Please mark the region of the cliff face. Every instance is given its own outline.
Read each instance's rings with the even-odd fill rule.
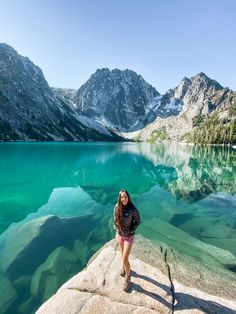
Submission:
[[[228,88],[223,88],[220,84],[206,76],[204,73],[200,73],[192,78],[184,78],[176,88],[168,90],[162,97],[160,103],[158,116],[153,122],[147,125],[142,129],[138,131],[130,133],[123,133],[123,135],[133,139],[138,139],[142,141],[147,141],[156,142],[165,140],[180,141],[186,140],[192,142],[202,142],[194,137],[194,133],[200,133],[204,127],[204,133],[201,137],[207,141],[201,143],[234,143],[236,140],[236,131],[235,127],[236,115],[236,93]],[[220,137],[220,131],[214,136],[215,130],[217,125],[221,124],[221,133],[231,133],[231,136],[226,139]],[[170,108],[172,110],[170,115],[169,113]]]
[[[162,244],[153,246],[150,241],[137,235],[130,259],[132,271],[132,283],[129,293],[124,292],[122,289],[124,279],[119,274],[121,263],[121,257],[118,246],[113,240],[109,242],[91,258],[86,268],[68,281],[47,301],[38,309],[37,314],[54,313],[155,313],[179,313],[189,311],[193,313],[235,313],[236,307],[236,300],[232,293],[236,286],[235,276],[219,271],[214,267],[209,270],[197,264],[196,261],[192,264],[193,260],[187,260],[184,262],[182,257],[172,250]],[[179,282],[180,277],[186,279],[187,286]],[[212,278],[214,278],[214,285],[212,285]],[[208,292],[202,292],[201,288]]]
[[[216,101],[216,98],[214,102],[210,100],[212,100],[212,96],[217,94],[217,92],[222,91],[223,87],[219,83],[214,80],[210,79],[205,73],[200,73],[190,79],[184,78],[181,82],[175,89],[175,98],[183,101],[182,115],[185,112],[188,117],[191,118],[198,114],[206,114],[212,111],[219,105]]]
[[[78,116],[78,113],[70,106],[70,102],[50,88],[40,68],[36,66],[27,58],[20,55],[11,47],[5,44],[0,44],[0,136],[0,140],[6,141],[13,140],[31,140],[48,141],[59,140],[63,141],[86,140],[110,140],[114,138],[119,139],[119,137],[111,132],[106,131],[100,126],[99,130],[95,124],[95,129]]]
[[[153,108],[160,94],[139,75],[137,75],[134,71],[128,70],[122,71],[117,69],[110,71],[107,67],[96,71],[84,85],[80,87],[75,96],[74,101],[79,112],[85,116],[97,118],[105,123],[112,126],[122,131],[128,131],[142,128],[146,123],[147,118],[156,117]]]

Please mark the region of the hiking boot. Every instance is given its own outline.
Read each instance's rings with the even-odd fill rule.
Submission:
[[[125,281],[123,289],[125,292],[129,292],[128,291],[130,287],[131,280],[131,276],[130,275],[125,277]]]
[[[125,277],[126,272],[125,271],[124,267],[123,266],[120,272],[120,276]]]

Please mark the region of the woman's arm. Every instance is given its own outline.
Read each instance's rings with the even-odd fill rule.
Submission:
[[[134,208],[132,220],[132,227],[131,225],[132,231],[135,231],[141,222],[139,211],[135,208]]]
[[[116,221],[116,217],[117,203],[114,207],[113,220],[113,225],[114,229],[118,230],[118,226]]]

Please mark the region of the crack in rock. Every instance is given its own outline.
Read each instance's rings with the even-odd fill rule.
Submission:
[[[155,311],[155,309],[153,306],[149,306],[142,303],[139,304],[135,303],[127,302],[120,300],[115,299],[113,298],[109,295],[109,291],[103,290],[102,287],[106,285],[107,280],[106,278],[111,268],[111,266],[115,259],[117,255],[117,252],[118,244],[117,244],[110,262],[108,266],[104,271],[104,279],[102,285],[103,286],[97,287],[95,283],[95,282],[92,277],[97,278],[92,274],[87,271],[94,284],[94,288],[67,288],[69,289],[84,293],[88,293],[92,294],[91,298],[90,298],[84,302],[83,307],[84,307],[87,302],[95,295],[108,298],[111,302],[116,302],[127,305],[131,305],[137,307],[141,307]],[[170,288],[172,296],[171,309],[172,313],[174,313],[174,304],[175,300],[174,287],[171,276],[170,267],[167,261],[167,251],[165,251],[164,254],[164,261],[165,261],[168,272],[168,276],[171,284],[171,288]]]
[[[168,273],[168,277],[170,281],[171,286],[170,288],[172,296],[172,313],[174,313],[175,296],[175,288],[172,280],[170,267],[167,261],[167,256],[168,252],[166,249],[164,256],[164,260],[166,264]]]
[[[104,287],[106,283],[106,274],[110,271],[112,262],[113,262],[117,254],[118,242],[115,247],[114,253],[110,263],[108,269],[107,268],[104,272],[104,276],[103,285]]]

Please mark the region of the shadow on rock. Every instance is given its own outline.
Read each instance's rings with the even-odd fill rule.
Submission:
[[[177,292],[178,293],[174,293],[174,301],[175,305],[174,306],[166,301],[166,300],[157,294],[150,291],[145,290],[139,285],[135,283],[132,283],[130,291],[136,290],[138,292],[143,293],[161,303],[173,311],[190,310],[196,309],[211,314],[235,314],[236,312],[233,310],[214,301],[202,299],[189,294]],[[147,276],[138,273],[134,271],[130,271],[133,278],[140,278],[149,282],[166,291],[167,295],[170,294],[170,288],[151,278]]]

